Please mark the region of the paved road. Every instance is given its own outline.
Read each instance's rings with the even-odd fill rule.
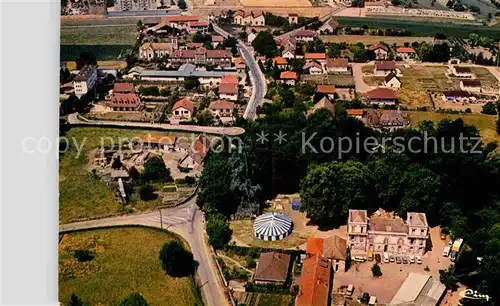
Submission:
[[[161,210],[162,221],[160,221],[160,210],[151,212],[86,221],[60,225],[59,230],[66,231],[95,228],[98,227],[120,225],[142,225],[160,228],[163,227],[181,236],[188,242],[195,259],[199,264],[197,272],[201,285],[201,289],[207,305],[212,306],[217,306],[228,305],[223,289],[217,280],[216,270],[213,264],[210,251],[204,240],[204,231],[203,227],[204,221],[203,213],[196,207],[195,198],[182,205],[172,208],[166,208]]]
[[[205,133],[221,135],[241,135],[246,131],[242,128],[238,127],[211,127],[207,126],[185,125],[161,124],[160,123],[154,124],[143,122],[129,122],[117,121],[95,120],[81,120],[78,118],[78,114],[75,113],[68,116],[68,124],[81,124],[95,126],[122,126],[148,128],[158,128],[166,130],[183,131],[188,132]]]
[[[262,104],[263,99],[267,91],[267,85],[265,77],[259,67],[257,62],[250,51],[248,46],[240,40],[238,40],[238,44],[239,50],[241,54],[249,68],[250,73],[250,77],[252,85],[252,93],[244,113],[243,117],[251,119],[255,118],[257,106]],[[215,31],[224,37],[231,36],[230,34],[215,24],[212,23]]]
[[[363,78],[362,67],[362,66],[370,64],[368,63],[353,63],[352,66],[353,77],[355,82],[355,86],[356,92],[362,93],[366,93],[372,89],[372,87],[365,83]]]

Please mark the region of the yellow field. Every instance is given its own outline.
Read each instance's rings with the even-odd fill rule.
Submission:
[[[410,109],[415,109],[418,107],[426,107],[430,108],[433,107],[431,100],[428,93],[424,91],[420,91],[408,90],[404,89],[404,84],[403,87],[397,91],[397,96],[400,104]]]
[[[398,45],[402,45],[406,42],[432,42],[434,38],[430,37],[411,37],[381,36],[359,35],[322,35],[318,37],[324,42],[328,42],[337,43],[345,42],[349,44],[355,44],[359,42],[368,45],[372,45],[378,43],[382,41],[386,43],[391,45],[394,43]]]
[[[263,2],[262,0],[240,0],[241,4],[244,6],[257,6],[276,7],[312,7],[312,5],[310,1],[306,0],[272,0]]]
[[[127,62],[125,61],[113,61],[109,60],[111,61],[99,61],[97,62],[98,66],[102,68],[113,69],[123,69],[127,68]],[[68,61],[67,63],[66,61],[67,68],[70,70],[75,70],[76,68],[76,62],[72,61]]]
[[[410,117],[411,125],[414,127],[418,126],[419,123],[425,120],[429,120],[434,122],[438,122],[443,119],[456,120],[454,119],[462,118],[466,124],[473,125],[479,129],[481,137],[483,138],[483,142],[486,143],[494,141],[500,141],[500,136],[496,132],[496,116],[491,115],[477,114],[447,114],[443,113],[429,112],[409,111],[408,113]]]

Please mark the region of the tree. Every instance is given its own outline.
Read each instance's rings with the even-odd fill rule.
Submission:
[[[266,31],[262,31],[257,34],[257,35],[255,39],[253,40],[252,45],[257,53],[266,57],[267,58],[274,58],[277,52],[277,45],[272,34]]]
[[[93,255],[87,250],[76,250],[74,253],[74,257],[80,262],[85,262],[90,261],[94,259],[94,255]]]
[[[64,84],[69,78],[71,74],[67,68],[68,67],[61,67],[60,70],[60,84]]]
[[[206,110],[201,111],[196,114],[196,122],[198,125],[205,126],[209,126],[213,124],[213,121],[212,114],[208,109],[204,109]]]
[[[481,113],[491,115],[496,115],[497,113],[497,106],[492,102],[487,102],[483,107]]]
[[[193,76],[190,76],[184,79],[184,87],[186,90],[190,90],[195,89],[200,85],[200,83],[197,77]]]
[[[382,272],[380,266],[376,263],[374,264],[373,265],[371,269],[372,273],[372,274],[374,277],[378,277],[382,276],[383,273]]]
[[[159,258],[161,262],[162,267],[169,276],[176,277],[182,277],[187,276],[193,274],[195,265],[192,253],[189,252],[183,248],[179,242],[175,240],[171,240],[163,245],[161,249],[159,254]]]
[[[157,196],[154,192],[155,190],[153,186],[149,184],[145,184],[145,185],[140,186],[139,191],[139,195],[142,201],[148,201],[153,200],[157,198]]]
[[[496,126],[496,130],[498,135],[500,135],[500,117],[498,120],[497,118]]]
[[[92,53],[88,51],[84,51],[79,54],[79,56],[75,59],[77,71],[78,70],[82,69],[85,65],[97,65],[97,61],[95,55]]]
[[[364,209],[368,208],[371,196],[373,195],[372,182],[372,175],[369,169],[361,163],[352,161],[345,162],[334,162],[310,166],[308,173],[302,180],[300,184],[300,193],[302,201],[302,209],[307,212],[307,215],[313,223],[326,226],[342,224],[346,218],[349,208]],[[321,150],[320,145],[317,150]]]
[[[70,299],[66,305],[69,306],[86,306],[87,304],[82,300],[74,293],[73,293],[70,298]]]
[[[66,115],[75,112],[75,108],[78,103],[79,103],[79,99],[74,95],[70,95],[67,99],[63,100],[60,105],[60,114],[62,115]]]
[[[232,232],[230,228],[228,223],[223,215],[219,213],[215,214],[209,215],[207,222],[206,228],[209,239],[209,243],[215,248],[221,248],[229,242],[231,238]]]
[[[113,161],[111,165],[111,168],[114,169],[120,169],[122,165],[122,163],[120,157],[116,157],[118,158],[113,159]]]
[[[135,292],[131,294],[119,305],[122,306],[147,306],[149,305],[143,296],[136,292]]]
[[[167,181],[171,180],[170,171],[165,165],[163,159],[159,156],[155,156],[147,161],[144,165],[144,169],[143,176],[146,181]]]
[[[144,28],[144,24],[143,26],[142,20],[139,20],[136,25],[137,27],[137,31],[139,32],[143,30]]]
[[[181,10],[185,10],[187,7],[187,5],[185,1],[183,0],[178,0],[178,6]]]

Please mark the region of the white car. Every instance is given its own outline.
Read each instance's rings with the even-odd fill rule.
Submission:
[[[409,255],[409,263],[411,264],[415,263],[415,259],[414,255]]]
[[[422,264],[422,258],[420,256],[416,256],[416,260],[417,264]]]
[[[383,253],[384,263],[389,263],[389,257],[388,253],[385,252]]]

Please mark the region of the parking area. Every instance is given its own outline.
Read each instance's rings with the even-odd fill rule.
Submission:
[[[333,292],[341,292],[350,284],[355,285],[354,296],[357,297],[361,295],[365,292],[377,297],[378,303],[389,303],[410,272],[430,275],[439,280],[439,270],[448,268],[450,264],[450,260],[446,257],[442,256],[443,249],[447,244],[447,240],[440,240],[440,227],[435,227],[430,229],[430,237],[432,249],[422,256],[422,264],[398,264],[394,262],[388,263],[379,263],[383,275],[375,278],[372,274],[371,269],[375,261],[371,262],[353,263],[349,271],[335,273],[334,277]]]

